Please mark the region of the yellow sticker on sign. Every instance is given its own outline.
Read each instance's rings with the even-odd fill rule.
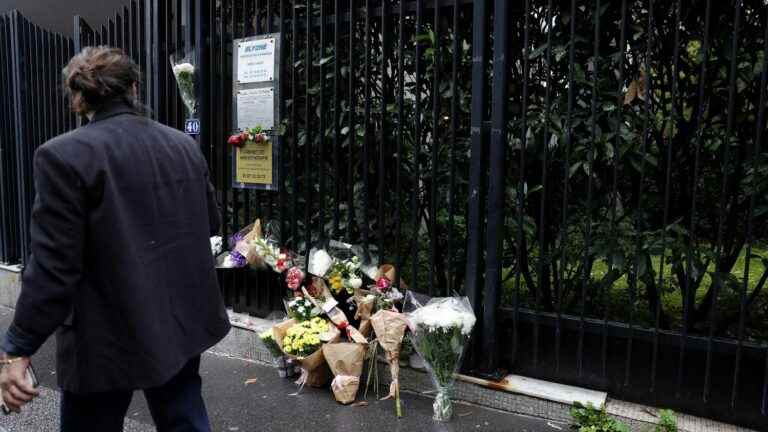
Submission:
[[[242,147],[237,149],[236,154],[236,162],[235,166],[236,172],[236,182],[240,183],[257,184],[264,184],[271,185],[273,182],[273,170],[272,147],[271,141],[258,143],[249,142]]]

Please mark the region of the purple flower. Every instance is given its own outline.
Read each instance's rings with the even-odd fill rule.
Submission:
[[[230,237],[229,236],[228,243],[229,249],[234,249],[237,244],[238,243],[243,240],[244,240],[244,236],[243,234],[238,232],[239,233],[236,233]]]
[[[247,263],[246,257],[241,254],[240,252],[236,251],[231,251],[230,253],[230,257],[233,262],[235,265],[235,267],[245,267]]]

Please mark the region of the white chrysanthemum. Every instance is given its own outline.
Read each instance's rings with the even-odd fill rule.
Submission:
[[[430,331],[441,329],[460,328],[463,335],[469,335],[476,321],[474,314],[467,310],[457,299],[449,298],[442,301],[432,303],[418,309],[410,315],[410,319],[415,326],[421,326],[425,327]]]
[[[194,67],[192,64],[188,63],[182,63],[173,66],[173,72],[176,76],[177,75],[181,73],[194,73]]]

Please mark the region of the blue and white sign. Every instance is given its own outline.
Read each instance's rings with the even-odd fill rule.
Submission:
[[[237,56],[237,80],[239,84],[243,84],[263,82],[269,82],[274,80],[275,64],[275,38],[265,38],[267,39],[246,40],[238,43]]]
[[[201,128],[200,121],[199,119],[187,119],[185,123],[185,127],[184,130],[186,134],[191,135],[199,135],[200,133]]]

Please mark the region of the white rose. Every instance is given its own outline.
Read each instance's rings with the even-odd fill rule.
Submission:
[[[329,254],[325,250],[321,249],[319,250],[315,250],[311,255],[309,261],[308,272],[316,276],[324,276],[328,270],[331,266],[333,261]]]
[[[359,289],[362,285],[363,282],[361,278],[355,277],[354,277],[349,280],[349,285],[354,289]]]

